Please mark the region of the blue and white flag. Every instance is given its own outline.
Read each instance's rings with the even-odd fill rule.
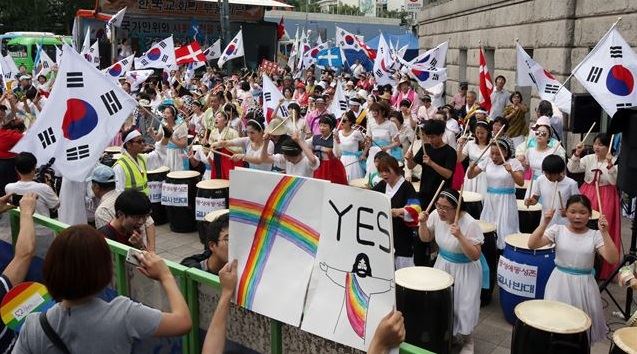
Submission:
[[[343,66],[343,62],[340,48],[334,47],[335,48],[326,49],[321,51],[317,54],[317,58],[316,65],[322,68],[330,67],[333,68],[340,68]]]

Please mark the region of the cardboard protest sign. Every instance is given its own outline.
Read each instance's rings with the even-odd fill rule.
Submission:
[[[306,292],[319,242],[322,210],[316,207],[316,202],[322,200],[324,187],[330,183],[324,181],[247,169],[236,169],[231,171],[229,208],[230,212],[230,226],[229,259],[237,259],[239,280],[236,291],[236,302],[247,309],[295,326],[299,326]]]
[[[306,331],[361,350],[366,350],[381,319],[391,311],[395,304],[394,265],[393,254],[393,237],[390,199],[385,194],[344,186],[331,184],[325,188],[321,206],[317,209],[322,209],[321,238],[308,291],[302,327]]]

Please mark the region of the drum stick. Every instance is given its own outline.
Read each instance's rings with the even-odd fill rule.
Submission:
[[[615,134],[611,135],[611,137],[608,148],[608,152],[612,155],[612,148]]]
[[[533,191],[532,193],[533,187],[533,176],[531,176],[531,177],[528,190],[529,196],[529,198],[532,198],[533,196]],[[527,210],[529,207],[529,205],[527,205]]]
[[[232,155],[224,153],[215,149],[211,148],[210,149],[211,153],[212,152],[220,155],[223,156],[230,158],[232,158]]]
[[[561,141],[558,140],[557,143],[552,152],[552,154],[556,154],[556,153],[560,147],[561,145]]]
[[[461,186],[459,196],[458,204],[456,210],[454,222],[455,223],[457,224],[458,222],[460,211],[463,199],[464,186],[464,182]]]
[[[496,142],[497,139],[503,131],[506,126],[505,124],[504,126],[502,126],[498,132],[491,140],[484,150],[483,150],[481,154],[476,160],[476,161],[480,161],[480,160],[484,155],[490,148],[492,143]]]
[[[555,200],[557,195],[558,189],[558,181],[554,182],[554,192],[552,198],[551,204],[550,204],[549,208],[554,208]]]
[[[427,207],[425,211],[427,212],[425,213],[429,213],[439,195],[445,183],[445,180],[442,180],[436,192],[435,192],[434,196]]]
[[[292,110],[292,117],[293,127],[293,131],[295,131],[297,130],[296,125],[296,110]],[[340,122],[343,120],[339,121],[339,128],[340,126]],[[337,128],[338,130],[338,127]]]
[[[584,145],[585,142],[588,137],[594,128],[596,124],[596,122],[593,122],[593,123],[587,132],[582,140],[579,145]]]
[[[289,116],[285,118],[274,128],[273,129],[269,129],[271,133],[277,129],[284,124],[287,120],[288,119],[291,117]]]
[[[599,188],[599,183],[597,180],[595,183],[596,196],[597,198],[598,210],[601,216],[602,212],[602,205]]]
[[[496,142],[496,146],[498,150],[499,154],[503,161],[503,164],[506,163],[507,160],[506,160],[504,155],[499,145]]]
[[[423,155],[423,157],[427,155],[425,148],[425,141],[423,137],[422,130],[422,128],[420,134],[421,144],[421,148]]]
[[[409,149],[406,151],[413,151],[413,147],[415,143],[416,139],[415,135],[414,138],[410,145]],[[414,134],[418,135],[419,133],[420,128],[418,125],[416,128],[416,133]]]
[[[561,191],[558,190],[559,206],[560,211],[563,207],[563,200],[562,196]]]

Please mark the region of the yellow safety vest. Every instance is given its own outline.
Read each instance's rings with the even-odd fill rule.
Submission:
[[[147,172],[146,157],[142,155],[138,155],[137,159],[137,163],[135,163],[130,155],[123,153],[116,163],[121,166],[125,174],[125,189],[128,190],[132,189],[137,190],[149,195],[149,190],[147,180]]]

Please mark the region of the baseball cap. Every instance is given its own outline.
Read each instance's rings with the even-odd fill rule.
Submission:
[[[115,182],[115,175],[114,170],[110,167],[103,164],[98,164],[93,171],[90,180],[94,182],[101,183],[111,183]]]

